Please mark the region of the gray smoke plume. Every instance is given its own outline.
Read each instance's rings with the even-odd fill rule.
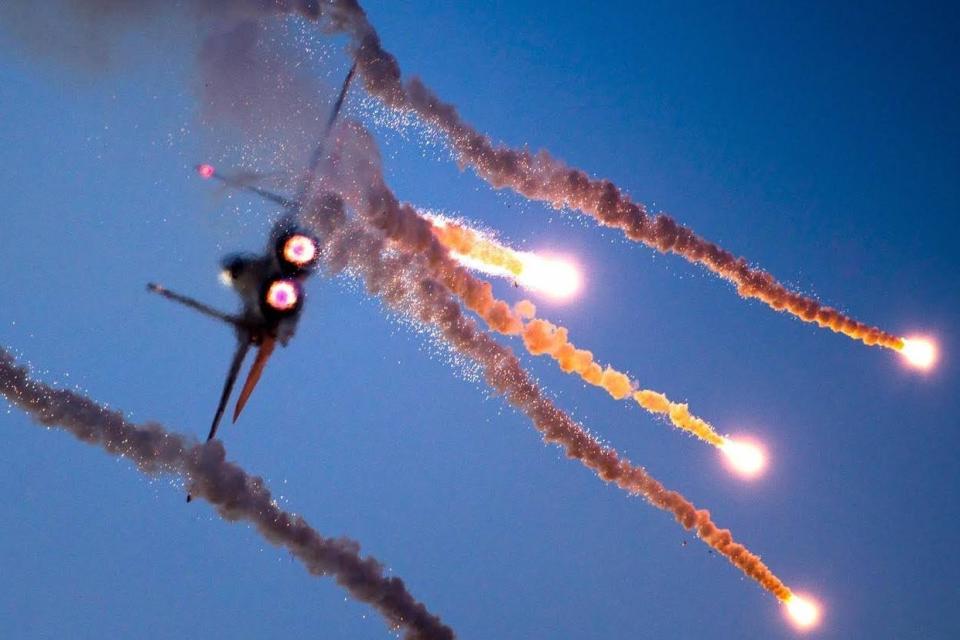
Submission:
[[[400,204],[381,179],[375,147],[359,126],[340,146],[341,156],[323,186],[338,190],[359,213],[362,221],[347,219],[341,198],[327,194],[318,195],[302,213],[321,239],[325,265],[332,272],[347,270],[362,277],[370,293],[381,297],[394,310],[436,328],[450,347],[479,364],[489,385],[529,418],[547,442],[556,444],[604,479],[670,513],[680,522],[781,601],[790,597],[790,591],[756,555],[734,540],[730,532],[716,526],[707,510],[698,509],[677,492],[668,490],[645,471],[604,446],[545,397],[511,350],[495,341],[466,316],[451,289],[468,304],[473,293],[489,286],[453,264],[414,209]],[[315,20],[328,30],[347,33],[366,90],[392,108],[412,112],[446,133],[463,163],[468,164],[496,187],[510,187],[527,196],[562,206],[576,207],[609,225],[621,227],[632,237],[664,251],[675,251],[735,281],[742,294],[765,299],[774,307],[802,304],[805,319],[860,331],[864,326],[820,307],[818,303],[789,292],[763,272],[698,237],[666,216],[649,217],[644,207],[633,203],[609,181],[594,181],[581,171],[570,169],[547,154],[499,148],[460,119],[454,107],[443,103],[416,77],[403,84],[397,60],[384,49],[360,6],[353,0],[304,1],[201,0],[196,13],[224,11],[236,16],[238,9],[253,15],[296,12]],[[862,339],[869,343],[882,341],[887,334],[865,327]],[[82,0],[61,0],[70,4],[104,8],[114,2]]]
[[[453,105],[444,102],[415,76],[403,84],[399,65],[395,57],[383,48],[379,36],[356,0],[331,0],[322,13],[335,29],[347,33],[352,41],[352,49],[367,90],[390,108],[414,114],[446,135],[461,164],[472,167],[480,177],[496,188],[509,188],[531,199],[548,203],[555,207],[577,209],[603,225],[619,228],[630,238],[662,252],[675,253],[733,283],[741,297],[758,299],[777,311],[785,311],[800,319],[843,334],[867,344],[899,350],[904,346],[902,338],[856,320],[812,298],[790,290],[765,271],[750,266],[748,261],[699,236],[667,215],[651,215],[644,205],[636,203],[611,181],[593,179],[584,171],[569,167],[543,150],[536,153],[495,145],[489,137],[479,132],[462,119]]]
[[[136,425],[127,421],[121,413],[107,408],[84,396],[68,390],[54,388],[31,377],[26,367],[19,365],[10,353],[0,347],[0,393],[10,403],[28,414],[41,425],[63,429],[85,443],[98,446],[111,454],[131,460],[144,474],[175,474],[184,478],[192,496],[209,501],[226,521],[248,521],[271,543],[285,548],[300,560],[312,575],[332,577],[357,600],[370,605],[380,613],[391,628],[404,630],[408,640],[452,640],[455,636],[452,630],[411,595],[400,578],[385,576],[383,566],[374,558],[360,556],[360,544],[350,539],[323,537],[300,516],[288,513],[278,506],[261,478],[250,475],[237,465],[226,460],[223,446],[217,439],[204,444],[166,430],[159,424]]]
[[[195,16],[231,17],[297,14],[318,22],[325,30],[345,33],[351,40],[351,49],[366,90],[390,108],[414,114],[446,135],[461,164],[472,167],[480,177],[496,188],[509,188],[525,196],[557,207],[577,209],[603,225],[621,229],[628,237],[660,251],[675,253],[733,283],[741,297],[759,299],[774,310],[787,312],[797,318],[834,331],[864,343],[899,350],[905,345],[902,338],[854,319],[809,297],[789,289],[767,272],[751,266],[747,260],[703,238],[665,214],[652,215],[609,180],[592,178],[584,171],[569,167],[543,149],[537,153],[497,145],[462,119],[454,106],[444,102],[415,76],[404,83],[397,59],[382,47],[381,38],[356,0],[200,0],[190,5],[189,13]],[[103,37],[97,25],[121,22],[143,12],[158,11],[168,4],[160,0],[138,3],[136,11],[120,0],[61,0],[39,5],[69,8],[80,17],[84,35],[90,43],[98,42],[90,33]],[[29,21],[18,13],[25,13],[21,3],[11,3],[22,7],[12,11],[16,20],[8,19],[14,32],[22,32]]]
[[[478,328],[473,320],[465,315],[457,300],[443,282],[444,261],[435,257],[445,252],[441,247],[435,251],[413,251],[388,240],[387,236],[367,225],[382,229],[400,229],[408,222],[417,227],[410,215],[385,185],[373,184],[367,191],[368,210],[363,213],[364,222],[348,219],[339,196],[321,194],[306,209],[305,220],[320,237],[325,267],[332,273],[346,270],[361,277],[370,293],[380,297],[395,311],[438,329],[443,340],[453,349],[479,365],[488,384],[528,417],[547,443],[560,445],[569,457],[579,461],[604,481],[613,483],[630,494],[641,496],[651,504],[672,514],[685,529],[693,529],[700,538],[761,586],[782,601],[790,597],[790,589],[754,554],[734,540],[729,530],[720,528],[712,521],[709,511],[697,508],[679,493],[667,489],[642,468],[619,456],[615,450],[604,446],[549,400],[522,366],[514,352]],[[429,240],[424,239],[422,247],[436,241],[428,231]]]

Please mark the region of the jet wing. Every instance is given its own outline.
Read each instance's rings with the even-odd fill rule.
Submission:
[[[211,426],[208,436],[208,441],[214,438],[239,372],[240,368],[252,342],[252,335],[249,325],[243,318],[222,312],[187,296],[171,291],[160,285],[150,282],[147,287],[150,292],[156,293],[170,300],[195,310],[207,316],[224,322],[233,326],[236,332],[238,343],[226,377],[220,399]]]
[[[243,179],[222,174],[210,164],[200,164],[195,167],[200,176],[206,179],[213,179],[219,181],[228,187],[253,193],[267,200],[275,203],[287,209],[294,209],[298,206],[297,202],[281,195],[259,187]]]
[[[197,311],[202,314],[229,324],[237,329],[238,331],[243,329],[244,323],[243,319],[237,316],[222,312],[192,298],[172,291],[159,284],[153,283],[148,283],[147,288],[149,292],[156,293],[167,299]]]
[[[277,339],[271,336],[265,336],[260,346],[255,359],[248,374],[243,387],[238,397],[233,416],[233,421],[235,423],[260,379],[266,364],[275,349]]]

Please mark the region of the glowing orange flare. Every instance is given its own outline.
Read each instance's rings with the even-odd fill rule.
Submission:
[[[209,179],[213,177],[215,173],[215,169],[212,165],[208,164],[199,164],[196,169],[199,175],[204,179]]]
[[[931,370],[936,363],[938,358],[938,352],[936,343],[932,340],[928,338],[916,336],[903,339],[903,346],[899,351],[910,366],[923,370]]]
[[[583,284],[580,271],[575,263],[565,258],[548,256],[527,252],[516,251],[497,242],[492,238],[463,224],[433,214],[423,213],[424,217],[430,222],[435,236],[450,252],[451,256],[465,267],[494,276],[514,278],[517,284],[525,288],[543,293],[557,299],[568,299],[577,293]]]
[[[438,270],[447,287],[462,299],[467,307],[479,315],[492,330],[508,335],[520,335],[529,354],[550,356],[564,372],[576,374],[589,384],[602,388],[616,400],[631,398],[647,411],[666,416],[673,425],[718,448],[729,442],[711,424],[691,413],[687,404],[673,402],[664,394],[644,389],[625,372],[597,363],[591,351],[579,348],[570,341],[567,329],[537,317],[535,305],[528,300],[521,300],[512,308],[505,302],[494,297],[491,284],[475,278],[450,264]],[[541,290],[552,291],[561,296],[574,294],[582,282],[576,266],[567,261],[526,252],[517,252],[501,246],[473,229],[429,213],[419,212],[419,218],[428,221],[433,235],[449,252],[449,257],[461,266],[499,276],[516,277],[518,284]],[[765,464],[765,457],[758,446],[734,446],[734,457],[749,475],[759,473]]]
[[[809,598],[800,596],[792,593],[784,602],[786,613],[792,624],[798,629],[802,631],[809,630],[817,626],[821,618],[821,609],[819,604]]]
[[[580,271],[573,262],[559,257],[546,257],[531,253],[517,253],[523,268],[518,274],[518,283],[527,288],[541,292],[558,299],[568,299],[574,295],[580,290],[582,282]]]
[[[276,280],[270,286],[265,297],[267,304],[272,308],[278,311],[288,311],[294,308],[297,304],[299,300],[299,290],[295,283],[289,280]]]
[[[312,262],[316,256],[317,247],[314,241],[305,235],[297,234],[292,236],[284,243],[283,250],[283,256],[286,261],[299,267],[306,265]]]
[[[767,465],[767,455],[763,448],[758,444],[749,440],[725,438],[720,448],[725,455],[729,467],[737,473],[747,478],[754,478],[762,474]]]

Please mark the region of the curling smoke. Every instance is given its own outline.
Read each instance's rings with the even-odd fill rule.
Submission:
[[[410,594],[401,578],[384,576],[384,567],[374,558],[360,556],[360,544],[345,538],[324,538],[301,517],[281,510],[260,477],[249,475],[236,464],[225,460],[225,450],[217,439],[202,445],[192,440],[165,430],[159,424],[136,425],[128,422],[120,412],[105,407],[82,395],[49,386],[30,377],[26,368],[18,364],[6,350],[0,347],[0,395],[44,426],[62,428],[83,442],[99,446],[110,454],[129,459],[145,474],[175,474],[184,477],[192,497],[207,499],[226,521],[248,521],[272,544],[283,546],[298,558],[312,575],[331,576],[356,599],[375,608],[392,628],[403,628],[409,640],[451,640],[455,633]]]
[[[529,354],[550,356],[564,372],[576,374],[587,383],[603,389],[616,400],[631,398],[647,411],[665,416],[675,426],[716,447],[722,447],[728,443],[708,422],[691,414],[687,405],[673,402],[661,393],[643,389],[625,373],[610,366],[605,367],[596,362],[591,351],[578,348],[569,340],[568,330],[536,316],[536,306],[525,299],[511,307],[505,302],[494,297],[490,284],[476,279],[453,263],[444,253],[445,242],[422,244],[421,240],[431,225],[422,219],[410,205],[398,204],[388,215],[388,219],[375,222],[388,232],[388,237],[416,251],[428,251],[431,262],[443,282],[464,301],[468,308],[484,320],[490,329],[508,335],[520,335]],[[379,188],[388,191],[381,181]]]
[[[750,266],[746,260],[700,237],[665,214],[651,215],[643,205],[635,203],[609,180],[594,180],[581,170],[570,168],[544,151],[536,153],[495,146],[490,139],[467,124],[452,105],[445,103],[415,76],[403,84],[397,59],[383,48],[379,36],[356,0],[292,0],[268,4],[253,0],[206,0],[197,3],[194,13],[230,15],[298,14],[321,22],[327,29],[346,33],[350,37],[358,71],[368,92],[390,108],[413,113],[446,134],[461,163],[472,166],[479,176],[496,188],[510,188],[523,195],[561,208],[570,207],[581,211],[604,225],[621,229],[628,237],[663,252],[673,252],[733,283],[741,297],[758,299],[772,308],[871,345],[877,345],[898,351],[904,348],[904,339],[854,319],[809,297],[788,289],[767,272]],[[91,19],[124,18],[128,12],[111,0],[61,0],[65,4]],[[167,4],[154,0],[143,4],[152,11]],[[22,28],[23,16],[17,16],[15,31]]]
[[[567,455],[593,470],[598,476],[668,512],[757,583],[784,602],[792,596],[789,588],[754,554],[734,540],[730,531],[718,528],[706,510],[696,508],[677,492],[667,490],[644,470],[619,457],[615,450],[605,447],[545,397],[511,351],[477,329],[450,293],[454,291],[470,309],[484,308],[483,318],[505,333],[519,332],[513,309],[489,295],[490,285],[445,268],[438,256],[446,256],[445,248],[428,255],[411,247],[426,250],[435,239],[429,229],[416,237],[409,248],[388,248],[386,238],[358,223],[346,223],[341,204],[325,199],[325,206],[306,213],[318,235],[325,233],[323,252],[328,268],[335,270],[350,269],[363,277],[370,292],[382,297],[393,309],[436,327],[453,349],[478,363],[491,386],[531,419],[546,441],[563,447]],[[300,12],[311,18],[322,17],[331,29],[350,33],[359,70],[367,90],[392,108],[416,111],[428,122],[446,131],[464,163],[469,163],[496,186],[509,186],[526,195],[597,214],[607,224],[621,226],[633,237],[649,241],[659,238],[661,251],[687,249],[709,266],[735,263],[734,268],[752,288],[758,288],[757,272],[715,246],[707,244],[664,216],[649,221],[643,208],[629,202],[611,183],[591,181],[582,173],[567,169],[544,153],[537,155],[493,148],[490,141],[461,122],[454,108],[442,103],[416,78],[403,87],[395,58],[381,48],[379,37],[355,0],[333,0],[329,3],[307,0],[272,3],[250,0],[235,3],[253,12]],[[386,188],[375,184],[363,193],[367,205],[358,208],[368,223],[390,236],[396,233],[395,225],[406,223],[410,218],[393,215],[401,206]],[[834,317],[813,300],[805,311],[826,322]],[[102,12],[116,9],[115,1],[89,2],[74,0],[75,4],[88,4]],[[866,339],[878,342],[887,334],[865,327]],[[623,390],[622,377],[609,375],[612,389]],[[227,2],[205,0],[197,5],[216,9]]]
[[[206,136],[224,134],[232,140],[236,134],[224,125],[233,125],[243,133],[242,153],[262,167],[267,162],[280,174],[295,178],[294,182],[306,180],[306,176],[300,175],[315,141],[323,137],[325,128],[317,105],[327,104],[334,99],[331,87],[320,79],[311,65],[302,63],[302,51],[291,36],[289,25],[280,21],[242,20],[211,28],[198,53],[196,64],[201,80],[194,84],[202,106],[201,114]]]
[[[663,252],[675,253],[733,283],[741,297],[758,299],[777,311],[784,311],[802,320],[838,332],[867,344],[899,350],[904,346],[901,338],[858,321],[814,299],[788,289],[767,272],[750,266],[747,261],[705,239],[663,214],[652,216],[643,205],[635,203],[612,182],[590,178],[585,172],[568,167],[545,151],[536,153],[495,146],[489,138],[474,129],[461,118],[454,106],[442,101],[415,76],[403,84],[397,59],[382,47],[379,36],[356,0],[334,0],[331,4],[329,17],[334,27],[348,33],[353,41],[354,53],[367,90],[390,108],[415,113],[425,122],[446,134],[461,163],[473,167],[479,176],[496,188],[509,188],[529,198],[549,203],[556,208],[576,208],[604,225],[619,228],[630,238]]]
[[[559,208],[571,207],[591,216],[601,224],[621,229],[628,237],[661,251],[675,253],[733,283],[741,297],[758,299],[777,311],[784,311],[800,319],[845,335],[869,345],[877,345],[899,351],[905,346],[902,338],[856,320],[812,298],[790,290],[765,271],[750,266],[746,260],[699,236],[666,215],[651,215],[643,205],[635,203],[611,181],[593,179],[581,170],[568,167],[545,151],[536,153],[495,146],[490,139],[465,122],[452,105],[445,103],[415,76],[403,84],[397,59],[382,47],[380,38],[356,0],[290,0],[286,2],[263,3],[252,0],[203,0],[195,10],[204,13],[214,11],[223,15],[285,13],[321,20],[326,28],[348,34],[351,39],[354,58],[367,90],[390,108],[415,113],[426,122],[446,134],[461,163],[473,167],[479,176],[496,188],[510,188],[529,198],[545,202]],[[98,17],[106,15],[123,17],[124,13],[113,0],[64,0],[64,4]],[[143,4],[155,9],[165,3],[154,0]]]
[[[620,457],[615,450],[604,446],[545,397],[511,350],[478,329],[473,321],[465,315],[445,283],[438,278],[433,253],[416,252],[388,243],[387,238],[357,222],[348,221],[339,198],[327,195],[314,201],[305,213],[306,221],[320,238],[326,266],[332,272],[348,270],[363,278],[370,293],[379,296],[394,310],[439,329],[442,338],[452,349],[477,363],[490,386],[530,419],[546,441],[563,447],[568,457],[578,460],[604,481],[613,483],[630,494],[641,496],[651,504],[672,514],[683,527],[694,530],[700,538],[762,587],[782,601],[790,597],[791,591],[757,556],[735,541],[729,530],[719,528],[711,519],[709,511],[698,509],[677,492],[668,490],[643,469]],[[384,228],[396,224],[395,213],[402,206],[384,185],[375,185],[368,190],[369,210],[363,212],[364,218]],[[428,247],[433,236],[428,230],[424,242]]]
[[[337,184],[349,185],[345,195],[358,211],[364,214],[368,222],[385,233],[388,238],[414,253],[425,255],[427,262],[443,285],[456,295],[494,331],[506,335],[520,336],[526,349],[533,355],[549,355],[564,372],[576,374],[589,384],[600,387],[617,400],[631,398],[647,411],[664,416],[675,426],[716,447],[723,447],[728,442],[708,422],[691,414],[687,405],[673,402],[661,393],[643,389],[626,374],[609,366],[604,367],[595,361],[593,353],[576,347],[569,339],[567,329],[536,317],[536,306],[524,299],[512,307],[494,296],[491,284],[474,277],[452,259],[446,246],[437,238],[435,226],[410,205],[400,203],[385,184],[379,168],[380,160],[378,154],[369,152],[372,142],[367,132],[359,125],[354,124],[350,130],[353,135],[345,136],[346,143],[355,138],[361,142],[350,143],[355,152],[350,163],[364,179],[350,181],[341,176]],[[466,246],[459,240],[450,240],[457,246]],[[373,185],[364,191],[356,185]]]

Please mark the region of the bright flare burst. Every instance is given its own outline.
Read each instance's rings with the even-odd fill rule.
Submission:
[[[563,300],[571,298],[581,289],[582,279],[579,269],[572,261],[559,257],[551,257],[543,256],[533,253],[524,252],[517,254],[523,266],[521,271],[517,276],[517,283],[526,288],[541,292],[553,298]]]
[[[812,599],[795,594],[791,594],[784,602],[786,613],[792,624],[798,629],[802,631],[810,630],[819,624],[821,617],[821,609],[819,604]]]
[[[204,179],[209,179],[213,177],[215,173],[215,169],[212,165],[208,164],[201,164],[197,165],[196,169],[199,175]]]
[[[723,444],[719,447],[725,456],[729,467],[741,476],[748,478],[754,478],[762,474],[767,465],[767,456],[763,447],[752,441],[741,439],[735,440],[725,436]]]
[[[903,339],[903,346],[899,351],[910,366],[926,371],[932,369],[936,363],[938,358],[938,352],[936,343],[930,338],[916,336]]]
[[[437,215],[420,212],[430,222],[435,236],[450,252],[452,257],[465,267],[493,276],[513,278],[518,285],[559,300],[572,298],[582,287],[582,277],[578,266],[571,260],[557,256],[546,256],[530,252],[520,252],[503,245],[479,231]]]

